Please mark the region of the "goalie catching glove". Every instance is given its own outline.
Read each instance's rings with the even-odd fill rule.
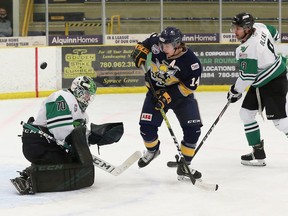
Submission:
[[[227,98],[231,103],[235,103],[237,101],[242,97],[242,93],[238,93],[234,88],[235,88],[235,85],[232,85],[227,95]]]
[[[90,128],[91,126],[91,133],[88,138],[88,143],[94,145],[92,144],[96,144],[99,146],[109,144],[111,144],[115,142],[118,142],[122,136],[124,132],[123,123],[121,122],[119,123],[105,123],[107,124],[98,125],[91,123]]]
[[[148,53],[149,53],[149,49],[144,46],[142,45],[144,44],[138,43],[135,47],[132,53],[131,52],[131,56],[135,63],[136,67],[140,68],[141,64],[145,64]]]
[[[156,110],[164,109],[165,106],[169,104],[172,100],[170,96],[166,90],[159,90],[158,92],[157,90],[157,95],[155,107]]]

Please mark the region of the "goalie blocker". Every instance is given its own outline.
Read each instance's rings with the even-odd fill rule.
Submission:
[[[11,180],[11,181],[20,194],[33,194],[39,192],[54,192],[75,190],[91,186],[94,183],[95,175],[93,160],[86,137],[86,126],[79,126],[73,130],[69,136],[65,140],[70,147],[70,149],[68,150],[56,144],[56,142],[30,129],[23,127],[22,141],[23,143],[23,155],[33,164],[21,172],[19,172],[21,176]],[[91,124],[91,132],[88,138],[90,144],[96,144],[99,146],[118,142],[122,136],[123,132],[123,123],[106,123],[108,124],[99,125]],[[39,151],[43,150],[44,151],[46,147],[56,150],[49,155],[46,154],[44,158],[37,158],[36,155],[39,155]],[[47,128],[35,125],[33,126],[38,128],[43,132],[52,136],[49,132]],[[39,150],[39,145],[44,147]],[[36,144],[38,148],[34,148]]]

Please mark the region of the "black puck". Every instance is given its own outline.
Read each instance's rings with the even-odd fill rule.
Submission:
[[[40,67],[41,69],[45,69],[47,67],[47,63],[46,62],[42,62],[44,63],[41,63]]]

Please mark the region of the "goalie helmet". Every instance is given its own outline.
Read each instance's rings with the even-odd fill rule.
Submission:
[[[94,98],[96,91],[97,88],[95,83],[92,78],[91,78],[87,76],[80,76],[76,78],[72,81],[71,88],[70,88],[73,94],[78,102],[80,109],[84,112],[88,106],[94,99]]]
[[[181,31],[178,28],[174,27],[166,27],[161,33],[159,37],[159,39],[160,43],[164,43],[165,44],[170,43],[172,44],[174,48],[176,48],[181,44],[183,35]]]
[[[255,22],[253,16],[251,14],[247,13],[241,13],[239,14],[238,14],[234,17],[232,21],[232,25],[239,26],[245,29],[246,28],[250,28],[250,30],[253,26]]]

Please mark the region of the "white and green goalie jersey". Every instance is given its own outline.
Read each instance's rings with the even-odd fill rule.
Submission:
[[[44,100],[41,106],[36,119],[33,124],[42,126],[47,127],[57,140],[64,140],[71,132],[74,128],[74,123],[81,119],[87,122],[89,120],[86,112],[82,112],[75,97],[69,90],[64,89],[56,92],[52,94]]]
[[[251,85],[254,87],[261,87],[277,77],[284,72],[286,65],[286,58],[280,55],[276,55],[274,48],[274,42],[279,39],[279,35],[277,30],[272,26],[267,25],[260,23],[256,23],[252,26],[257,29],[256,30],[247,41],[241,44],[236,50],[236,58],[240,65],[239,76],[235,84],[235,90],[240,93],[244,92],[247,87]]]

